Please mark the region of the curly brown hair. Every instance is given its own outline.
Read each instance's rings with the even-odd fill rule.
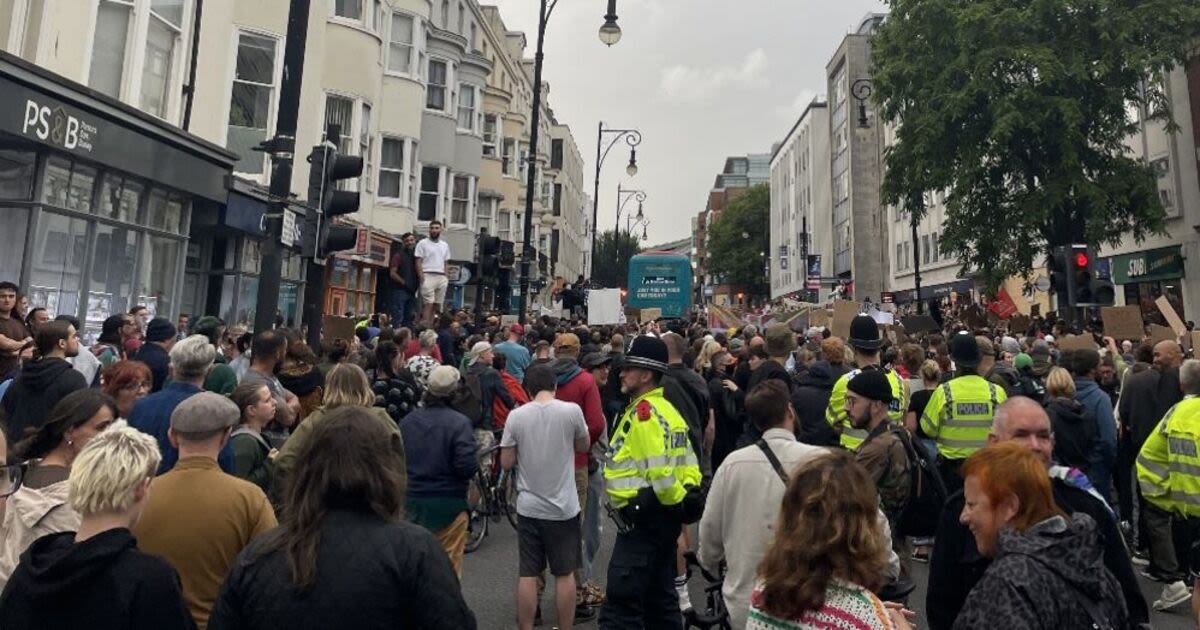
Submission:
[[[832,452],[799,466],[793,474],[783,499],[775,530],[776,536],[759,568],[759,576],[764,582],[760,609],[779,619],[799,619],[805,612],[817,610],[824,604],[829,583],[836,579],[876,590],[881,586],[887,565],[890,542],[884,535],[878,520],[878,497],[874,482],[865,470],[846,452]]]

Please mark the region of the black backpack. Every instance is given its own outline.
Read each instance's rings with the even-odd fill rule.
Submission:
[[[910,489],[909,498],[896,523],[897,533],[902,536],[929,537],[935,534],[942,509],[948,497],[948,493],[934,460],[924,448],[914,443],[911,435],[905,429],[897,427],[890,430],[901,440],[910,463]]]
[[[480,428],[483,419],[482,398],[481,389],[478,375],[473,374],[468,370],[463,372],[459,385],[451,401],[451,407],[471,420],[473,427]]]

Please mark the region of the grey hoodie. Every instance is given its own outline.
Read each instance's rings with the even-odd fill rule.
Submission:
[[[1052,517],[1022,532],[1008,529],[1000,531],[996,558],[980,581],[972,590],[954,625],[954,629],[999,628],[1041,628],[1049,630],[1093,627],[1084,603],[1089,601],[1113,629],[1131,628],[1123,594],[1117,581],[1104,565],[1094,522],[1087,514],[1075,513],[1069,521],[1060,516]]]

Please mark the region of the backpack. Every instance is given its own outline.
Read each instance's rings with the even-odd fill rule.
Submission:
[[[483,418],[482,397],[478,375],[472,374],[468,371],[464,371],[457,390],[452,398],[451,407],[471,420],[473,427],[479,428]]]
[[[910,489],[908,501],[897,520],[896,528],[900,536],[928,537],[935,534],[942,509],[948,497],[948,492],[939,472],[934,458],[922,447],[914,443],[912,437],[906,429],[897,427],[890,430],[901,440],[910,463]]]
[[[500,377],[509,394],[514,400],[517,406],[530,402],[530,398],[520,382],[506,371],[500,371]],[[493,402],[493,421],[495,429],[500,430],[504,428],[508,415],[512,410],[505,404],[500,396],[495,396]]]

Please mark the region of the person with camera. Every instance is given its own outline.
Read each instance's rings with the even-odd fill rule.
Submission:
[[[689,427],[677,409],[664,398],[662,383],[667,370],[668,352],[665,343],[656,337],[642,336],[636,338],[624,359],[620,375],[622,391],[631,398],[611,437],[605,476],[611,513],[617,522],[618,533],[608,571],[606,599],[600,611],[599,628],[606,630],[651,628],[682,630],[682,617],[674,585],[676,574],[676,542],[683,524],[697,522],[703,510],[700,467],[689,438]]]

